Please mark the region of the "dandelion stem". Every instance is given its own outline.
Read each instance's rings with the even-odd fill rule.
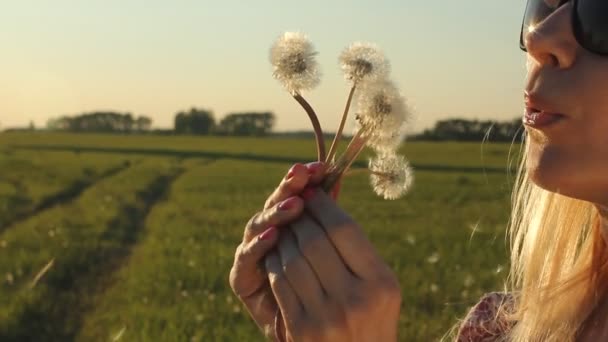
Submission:
[[[338,129],[334,138],[326,159],[325,162],[330,163],[335,154],[340,140],[342,136],[342,134],[346,120],[347,119],[352,100],[356,88],[356,84],[355,82],[351,88],[341,121]]]
[[[347,148],[330,170],[328,176],[323,180],[322,187],[326,192],[331,191],[335,184],[339,182],[343,175],[350,167],[364,148],[369,138],[362,134],[363,129],[360,129],[353,138]]]
[[[313,126],[314,131],[317,145],[318,161],[324,161],[326,156],[325,144],[322,130],[317,116],[315,112],[311,106],[299,93],[295,92],[293,95],[294,99],[302,106],[308,115]]]

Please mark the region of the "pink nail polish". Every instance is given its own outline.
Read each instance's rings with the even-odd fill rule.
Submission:
[[[292,197],[285,200],[278,205],[278,209],[282,211],[290,210],[291,209],[295,206],[297,202],[297,198],[296,197]]]
[[[306,164],[306,167],[310,175],[314,174],[323,167],[323,163],[321,162],[314,162]]]
[[[274,227],[271,227],[266,230],[258,236],[258,239],[262,241],[266,241],[272,239],[276,233],[277,231],[276,227],[272,226]]]

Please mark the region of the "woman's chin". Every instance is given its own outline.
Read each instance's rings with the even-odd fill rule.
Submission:
[[[528,175],[531,181],[538,186],[546,190],[553,192],[558,192],[563,194],[567,188],[568,170],[567,164],[562,153],[560,153],[558,148],[547,144],[543,144],[531,143],[527,156],[526,163],[526,167]]]

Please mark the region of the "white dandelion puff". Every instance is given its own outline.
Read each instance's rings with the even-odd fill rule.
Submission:
[[[357,109],[356,120],[359,128],[368,139],[367,145],[378,152],[387,152],[394,151],[401,143],[405,135],[405,129],[407,121],[411,115],[403,97],[393,83],[387,80],[367,84],[361,88],[357,102]]]
[[[343,51],[338,59],[346,79],[356,84],[362,81],[375,81],[386,78],[390,70],[390,66],[388,61],[376,45],[369,43],[355,42]]]
[[[440,260],[440,256],[438,252],[435,252],[427,258],[427,262],[431,264],[435,264]]]
[[[316,54],[313,45],[306,35],[298,32],[286,32],[279,37],[273,45],[270,51],[270,60],[273,67],[273,77],[283,84],[288,91],[293,94],[312,89],[320,83],[320,73],[318,65],[315,59]]]
[[[413,172],[407,161],[403,156],[392,154],[383,154],[369,160],[370,180],[371,184],[376,194],[388,200],[392,200],[400,198],[410,189],[413,182]]]

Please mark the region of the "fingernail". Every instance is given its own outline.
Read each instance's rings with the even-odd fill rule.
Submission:
[[[295,206],[297,202],[297,198],[296,197],[292,197],[290,198],[285,200],[278,205],[278,209],[283,211],[291,209]]]
[[[323,167],[324,163],[318,161],[316,162],[309,163],[305,165],[310,175],[314,174]]]
[[[315,188],[306,188],[301,194],[301,195],[303,199],[308,200],[312,198],[315,194],[316,192]]]
[[[258,236],[258,239],[262,241],[266,241],[272,239],[276,233],[277,231],[276,227],[272,226],[266,230]]]

